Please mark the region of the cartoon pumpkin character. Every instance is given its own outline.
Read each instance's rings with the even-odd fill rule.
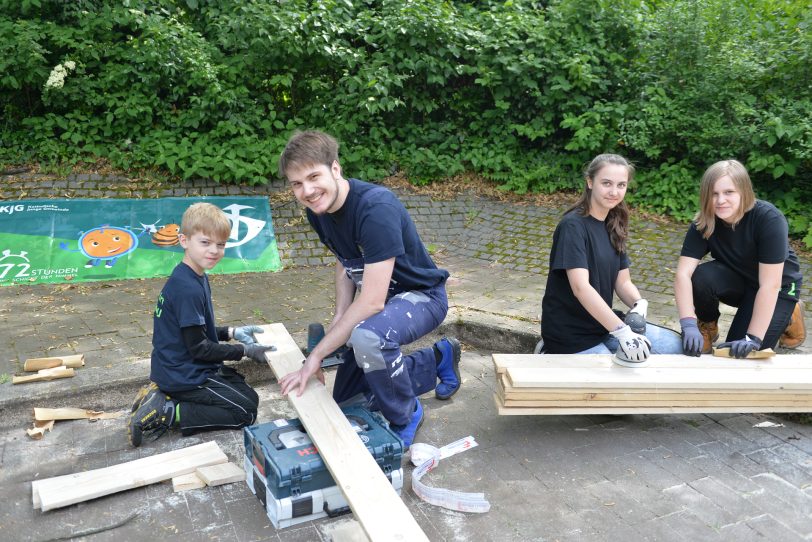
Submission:
[[[111,268],[119,258],[134,251],[138,245],[138,238],[132,231],[123,228],[105,225],[80,233],[77,250],[90,260],[85,264],[85,268],[95,267],[104,262],[106,268]],[[66,243],[61,243],[60,248],[68,251]]]
[[[165,247],[177,245],[179,242],[179,237],[180,227],[176,224],[167,224],[158,229],[152,236],[152,243],[157,246]]]

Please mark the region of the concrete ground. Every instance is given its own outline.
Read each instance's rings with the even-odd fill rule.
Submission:
[[[492,510],[481,515],[452,512],[421,502],[410,489],[411,464],[405,463],[404,501],[432,541],[529,540],[812,540],[812,427],[778,415],[497,416],[493,400],[495,382],[491,352],[530,352],[539,332],[538,314],[545,281],[545,246],[561,208],[520,206],[468,197],[442,202],[418,195],[403,194],[439,264],[452,272],[448,293],[452,305],[443,328],[420,343],[430,343],[445,333],[459,335],[464,345],[461,391],[447,403],[425,396],[426,420],[416,440],[440,446],[472,434],[480,446],[443,461],[423,481],[431,486],[486,493]],[[220,431],[184,438],[174,433],[134,450],[127,444],[125,418],[93,422],[61,421],[39,442],[24,434],[33,419],[31,407],[78,407],[127,412],[137,388],[147,381],[152,309],[163,279],[103,283],[14,286],[0,289],[0,343],[6,346],[0,361],[0,375],[14,373],[28,357],[84,352],[88,364],[74,378],[27,385],[0,384],[0,532],[3,540],[153,540],[294,541],[325,540],[343,518],[321,520],[276,531],[244,483],[173,493],[170,483],[155,484],[44,513],[32,509],[30,481],[111,465],[214,439],[232,460],[240,462],[244,453],[240,431]],[[223,324],[283,322],[300,345],[304,345],[308,322],[327,322],[332,301],[332,267],[302,264],[295,252],[313,240],[289,235],[294,219],[275,225],[288,267],[280,272],[211,277],[216,317]],[[673,299],[668,289],[683,225],[636,223],[641,237],[633,276],[650,303],[650,320],[675,326]],[[260,422],[295,415],[267,369],[247,361],[236,364],[261,394]],[[809,338],[796,353],[812,353]],[[722,319],[722,333],[733,311],[727,309]],[[753,427],[761,421],[774,421],[775,427]]]

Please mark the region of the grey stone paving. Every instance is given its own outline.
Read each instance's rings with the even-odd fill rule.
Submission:
[[[450,201],[433,201],[422,195],[401,193],[438,262],[452,272],[449,288],[451,310],[441,333],[458,333],[466,345],[462,363],[463,389],[449,403],[426,397],[427,417],[417,441],[441,445],[471,434],[480,447],[444,461],[425,481],[431,485],[486,493],[493,509],[483,516],[450,512],[418,501],[407,479],[402,498],[431,540],[674,540],[812,540],[812,428],[777,415],[497,416],[492,399],[495,385],[490,352],[529,351],[538,334],[540,301],[543,294],[550,237],[562,209],[512,205],[465,195]],[[276,532],[244,483],[174,494],[169,483],[154,485],[44,513],[32,510],[30,481],[114,464],[207,440],[216,440],[232,460],[242,460],[241,433],[222,431],[186,438],[174,434],[134,450],[127,445],[124,420],[60,422],[41,442],[25,436],[33,406],[77,406],[115,411],[127,408],[138,386],[147,380],[153,305],[164,279],[100,283],[19,286],[0,289],[0,375],[16,372],[27,357],[83,352],[89,364],[72,379],[20,386],[0,385],[0,531],[4,540],[138,540],[174,537],[179,540],[274,541],[326,540],[340,520],[322,520]],[[170,188],[90,175],[63,180],[0,178],[0,198],[83,197],[150,197],[224,193],[262,193],[270,196],[285,271],[211,277],[217,320],[223,324],[283,322],[302,346],[308,322],[328,320],[332,299],[332,269],[296,205],[277,192],[284,187],[217,187],[201,182]],[[636,221],[632,233],[633,278],[651,302],[650,319],[673,327],[675,318],[670,286],[684,226]],[[261,395],[261,422],[294,414],[266,369],[243,362],[238,364]],[[112,525],[129,518],[125,524],[98,534],[76,537],[87,530]],[[768,428],[753,427],[766,419],[784,425]],[[810,338],[798,352],[812,353]]]

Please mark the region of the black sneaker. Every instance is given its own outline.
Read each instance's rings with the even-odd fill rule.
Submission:
[[[173,424],[175,416],[175,403],[155,385],[150,385],[143,396],[139,393],[135,403],[140,403],[130,415],[128,426],[128,437],[131,444],[135,447],[140,446],[144,435],[151,436],[153,441],[163,435]]]
[[[135,412],[141,406],[148,395],[153,391],[158,390],[158,386],[154,382],[150,382],[147,386],[142,386],[136,396],[135,400],[132,405],[131,412]]]

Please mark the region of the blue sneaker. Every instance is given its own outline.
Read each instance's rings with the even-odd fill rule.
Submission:
[[[435,343],[434,347],[437,360],[437,375],[440,381],[435,388],[435,395],[438,400],[446,400],[453,396],[459,389],[461,385],[461,380],[459,370],[459,365],[461,354],[461,348],[458,340],[452,337],[446,337]]]
[[[408,450],[414,440],[415,437],[418,430],[422,424],[424,417],[424,410],[419,400],[415,397],[415,410],[409,423],[404,426],[400,426],[390,425],[390,427],[400,438],[403,442],[404,452]]]

